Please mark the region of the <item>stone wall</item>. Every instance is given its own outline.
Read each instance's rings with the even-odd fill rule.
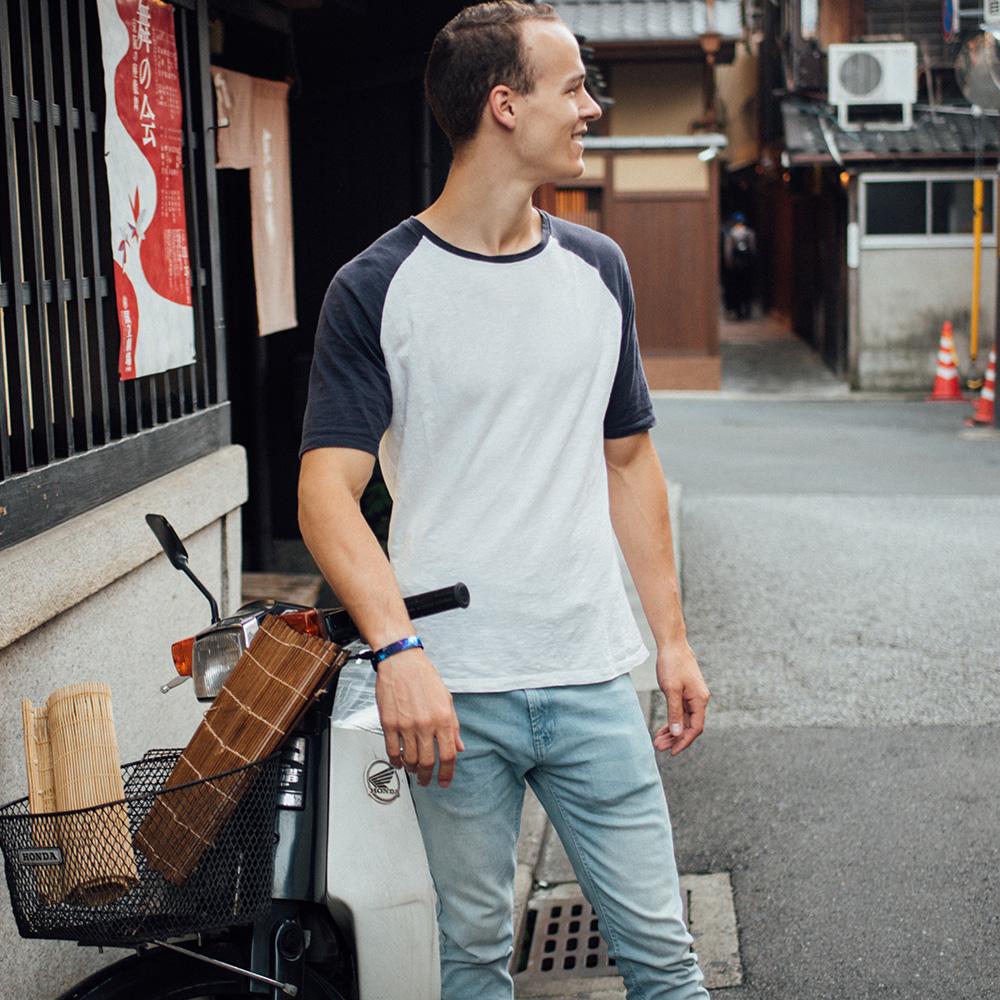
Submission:
[[[186,544],[192,569],[217,597],[223,615],[240,604],[240,506],[248,496],[244,449],[231,445],[0,554],[0,795],[5,802],[26,795],[20,702],[25,697],[39,705],[57,687],[84,681],[105,681],[111,688],[121,761],[138,759],[148,748],[184,746],[205,709],[195,698],[190,681],[163,696],[158,687],[175,675],[169,645],[205,627],[210,620],[208,603],[184,575],[172,568],[143,519],[146,512],[164,513]],[[6,955],[0,997],[28,997],[49,1000],[93,970],[128,953],[81,948],[73,944],[19,938],[5,888],[0,891],[0,951]]]

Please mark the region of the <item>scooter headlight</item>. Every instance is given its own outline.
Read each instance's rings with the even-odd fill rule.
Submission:
[[[245,636],[242,626],[229,629],[217,630],[198,638],[195,643],[192,673],[197,699],[210,700],[217,695],[245,649]]]

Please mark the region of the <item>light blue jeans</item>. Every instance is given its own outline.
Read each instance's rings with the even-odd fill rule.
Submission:
[[[512,909],[517,840],[525,783],[530,784],[558,832],[586,896],[598,915],[600,930],[626,984],[629,1000],[705,1000],[708,996],[684,921],[669,818],[651,740],[629,675],[605,683],[453,696],[466,750],[459,755],[455,779],[448,789],[410,784],[438,896],[443,1000],[510,1000],[514,992],[508,966],[512,952]]]

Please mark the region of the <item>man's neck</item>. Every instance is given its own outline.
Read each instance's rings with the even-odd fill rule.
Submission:
[[[435,202],[416,217],[442,239],[463,250],[493,256],[523,252],[538,244],[541,238],[541,219],[530,202],[537,183],[511,176],[496,159],[484,151],[456,155],[443,191]]]

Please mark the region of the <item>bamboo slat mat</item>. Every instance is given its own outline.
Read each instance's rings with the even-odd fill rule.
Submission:
[[[51,747],[45,706],[34,707],[28,699],[22,699],[22,712],[24,747],[28,781],[29,812],[33,814],[53,813],[57,811]],[[35,872],[39,894],[48,904],[60,903],[65,897],[62,866],[45,866]],[[50,824],[44,820],[32,821],[32,835],[35,843],[43,846]]]
[[[136,845],[169,882],[182,886],[231,814],[255,773],[253,768],[210,781],[205,779],[260,761],[278,749],[316,695],[346,660],[347,654],[336,644],[298,633],[276,617],[268,615],[213,702],[166,783],[165,790],[197,780],[202,783],[159,797],[136,835]]]
[[[124,796],[109,686],[97,682],[67,686],[52,693],[43,707],[36,708],[26,699],[22,704],[30,809],[34,814],[90,809],[86,822],[56,823],[56,835],[64,855],[64,865],[39,873],[39,891],[45,900],[95,906],[117,899],[136,883],[138,875],[131,843],[127,812],[121,802]],[[39,829],[51,829],[51,823],[39,821]]]

